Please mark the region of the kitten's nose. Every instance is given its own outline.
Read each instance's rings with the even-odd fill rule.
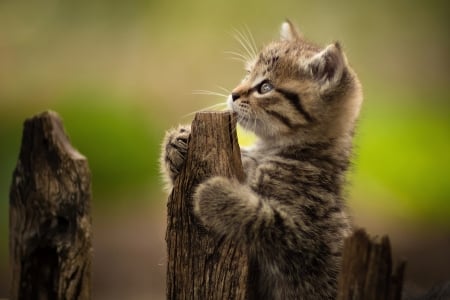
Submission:
[[[238,93],[232,93],[231,96],[233,101],[236,101],[240,96],[240,94]]]

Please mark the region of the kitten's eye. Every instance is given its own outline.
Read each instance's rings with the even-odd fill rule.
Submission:
[[[263,82],[260,86],[258,92],[261,94],[265,94],[269,92],[274,88],[272,84],[268,82]]]

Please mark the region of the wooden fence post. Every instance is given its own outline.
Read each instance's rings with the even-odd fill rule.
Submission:
[[[167,205],[168,209],[168,214],[166,238],[168,254],[167,277],[167,299],[246,299],[247,271],[247,258],[242,249],[238,247],[236,243],[218,238],[201,226],[192,213],[192,194],[198,183],[209,177],[219,175],[236,178],[240,180],[244,178],[235,128],[236,122],[234,116],[228,112],[213,112],[209,113],[198,113],[195,117],[192,126],[188,152],[185,165],[175,183]]]
[[[92,253],[90,203],[91,198],[90,185],[90,172],[86,158],[71,146],[58,115],[53,112],[45,112],[25,121],[19,158],[13,176],[10,191],[10,248],[12,277],[10,299],[91,299],[91,257]]]
[[[338,292],[338,300],[400,300],[401,298],[403,283],[403,276],[406,263],[402,261],[393,269],[393,265],[391,255],[391,249],[389,240],[387,236],[383,236],[381,240],[375,239],[370,239],[365,230],[359,229],[354,232],[353,235],[346,239],[344,246],[342,262],[342,267],[339,279]]]

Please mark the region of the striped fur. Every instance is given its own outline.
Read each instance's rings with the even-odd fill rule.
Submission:
[[[336,43],[322,49],[305,40],[289,21],[282,25],[281,39],[268,44],[249,64],[249,73],[233,91],[228,100],[229,108],[236,113],[239,123],[259,137],[257,144],[249,149],[242,149],[242,159],[246,176],[245,184],[221,177],[212,178],[200,184],[194,196],[194,211],[203,223],[219,235],[242,242],[249,251],[249,299],[335,299],[337,279],[343,240],[351,231],[351,225],[346,212],[343,196],[346,172],[349,168],[354,128],[362,100],[359,82],[355,74],[348,65],[340,45]],[[187,128],[183,128],[183,133],[173,131],[169,133],[164,147],[162,159],[171,179],[175,178],[181,152],[176,150],[179,145],[170,146],[179,134],[185,136]]]

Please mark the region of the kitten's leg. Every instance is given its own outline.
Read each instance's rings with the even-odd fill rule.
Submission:
[[[323,243],[327,244],[332,255],[337,256],[341,253],[343,237],[348,235],[351,230],[347,216],[337,206],[322,207],[322,216],[311,217],[311,211],[282,205],[276,200],[263,198],[246,185],[224,177],[213,177],[200,184],[195,192],[193,197],[194,213],[205,226],[220,235],[232,240],[252,246],[256,246],[256,250],[270,253],[275,250],[280,251],[273,245],[280,245],[286,250],[310,252],[322,247]],[[323,228],[329,229],[324,233]]]
[[[283,219],[282,223],[289,223],[290,218],[285,214],[272,206],[269,201],[263,199],[259,196],[247,186],[236,181],[223,177],[213,177],[199,185],[194,195],[194,213],[198,216],[202,223],[220,235],[224,235],[235,240],[237,239],[248,243],[254,241],[255,235],[264,232],[274,238],[277,236],[277,230],[272,230],[276,221],[280,218]]]
[[[166,184],[169,191],[171,189],[174,181],[178,175],[185,161],[188,148],[188,142],[190,135],[191,130],[189,125],[182,126],[178,126],[178,128],[169,130],[166,134],[163,141],[160,162],[161,173]]]

